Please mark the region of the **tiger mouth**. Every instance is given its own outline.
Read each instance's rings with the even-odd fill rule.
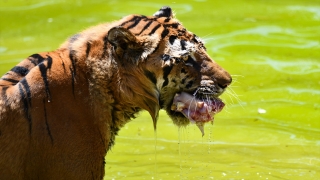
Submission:
[[[214,97],[215,98],[208,97],[204,98],[200,98],[184,92],[181,93],[177,93],[174,98],[171,106],[171,110],[173,111],[182,113],[191,123],[196,124],[202,133],[202,137],[204,134],[204,124],[208,122],[213,121],[214,117],[214,115],[218,113],[222,110],[225,105],[222,101],[221,99]]]

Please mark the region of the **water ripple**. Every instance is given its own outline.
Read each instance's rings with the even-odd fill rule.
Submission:
[[[0,46],[0,53],[2,53],[6,51],[8,49],[5,47]]]
[[[277,103],[281,103],[295,105],[304,105],[308,104],[304,101],[298,101],[287,99],[273,98],[275,99],[270,99],[262,101],[261,100],[246,102],[241,102],[242,107],[243,106],[254,105],[261,105],[263,103],[270,103],[274,104]],[[229,105],[235,107],[237,106],[240,106],[240,104],[232,104],[234,105]]]
[[[313,18],[315,19],[313,20],[320,20],[320,7],[302,6],[291,6],[287,7],[289,10],[296,11],[306,11],[314,14]]]
[[[284,73],[291,74],[295,74],[299,75],[304,74],[319,73],[320,71],[320,63],[318,62],[313,61],[304,59],[302,60],[297,60],[295,59],[288,61],[289,60],[283,61],[276,60],[266,56],[259,56],[258,59],[262,59],[264,61],[260,61],[254,60],[255,61],[250,61],[242,62],[246,64],[264,65],[268,65],[270,66],[277,71]]]
[[[308,93],[314,95],[320,95],[320,89],[315,89],[307,88],[309,89],[304,89],[298,88],[300,89],[289,87],[283,87],[279,88],[271,88],[258,90],[256,91],[263,92],[273,92],[286,91],[291,94],[297,94]]]
[[[252,45],[257,46],[280,47],[299,49],[312,48],[320,49],[320,42],[311,38],[312,40],[306,38],[315,36],[313,27],[310,30],[306,29],[302,29],[298,30],[304,32],[299,32],[296,30],[289,28],[285,28],[278,26],[258,26],[256,27],[239,30],[224,34],[211,36],[204,39],[207,42],[215,41],[215,45],[212,49],[213,51],[217,51],[223,48],[235,46]],[[244,35],[259,35],[269,40],[267,41],[256,41],[256,39],[250,41],[246,40],[240,41],[242,40],[229,40]],[[294,36],[294,42],[292,40]]]
[[[23,6],[7,7],[0,7],[0,11],[19,11],[28,10],[35,9],[46,6],[58,3],[55,1],[45,1],[47,2],[42,2],[35,4]]]
[[[319,25],[318,27],[306,27],[302,29],[296,29],[298,28],[293,29],[289,28],[285,28],[280,26],[273,25],[269,25],[269,26],[264,25],[262,26],[258,26],[250,28],[237,30],[229,33],[211,36],[205,39],[208,40],[217,40],[222,39],[229,38],[241,35],[259,35],[267,37],[270,37],[270,35],[281,34],[285,34],[289,36],[300,37],[312,37],[314,36],[314,32],[319,29]],[[283,36],[276,36],[279,38],[286,38]]]

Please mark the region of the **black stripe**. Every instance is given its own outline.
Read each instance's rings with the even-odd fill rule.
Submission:
[[[29,69],[26,68],[21,66],[16,66],[9,71],[11,71],[16,73],[20,75],[21,76],[26,76],[28,74],[29,70]]]
[[[172,45],[177,37],[177,36],[172,35],[169,37],[169,41],[171,45]]]
[[[72,68],[70,68],[72,78],[71,76],[72,86],[73,97],[74,95],[75,97],[74,89],[75,91],[75,78],[74,73]]]
[[[187,89],[191,88],[194,82],[192,80],[188,82],[186,86]]]
[[[198,39],[197,35],[195,34],[193,34],[192,42],[193,40],[195,43],[199,43],[197,39]]]
[[[46,129],[50,138],[52,145],[53,143],[53,139],[49,125],[47,119],[47,115],[45,99],[43,99],[44,112],[45,120]]]
[[[6,78],[1,78],[0,80],[2,80],[10,82],[14,84],[16,84],[20,81],[18,80]]]
[[[171,27],[176,29],[176,27],[177,29],[180,24],[178,23],[174,23],[172,24],[165,24],[162,26],[167,27]]]
[[[27,96],[26,98],[29,105],[31,108],[31,94],[30,87],[26,79],[27,78],[23,78],[20,82],[23,86],[26,92]]]
[[[152,54],[158,50],[159,48],[159,43],[156,47],[150,54]]]
[[[164,54],[161,56],[162,60],[166,61],[170,60],[171,56],[167,54]]]
[[[72,77],[72,85],[73,95],[74,93],[74,87],[76,72],[76,64],[75,66],[76,62],[76,58],[74,57],[76,53],[76,51],[74,50],[70,50],[69,57],[72,63],[72,68],[70,68],[70,70],[72,75],[71,79]],[[105,52],[102,53],[105,54]]]
[[[72,49],[72,43],[76,41],[81,35],[82,34],[76,34],[70,38],[69,43],[70,41],[69,48],[69,57],[71,61],[72,65],[72,69],[70,68],[72,76],[72,83],[73,95],[74,93],[74,80],[76,73],[76,60],[77,62],[76,55],[76,51]],[[42,67],[42,71],[44,71],[42,76],[45,83],[47,96],[48,100],[51,100],[50,93],[49,89],[48,84],[46,73],[47,68],[43,65],[45,67]],[[40,70],[41,72],[41,69]]]
[[[197,72],[200,71],[201,67],[191,56],[189,56],[187,61],[184,61],[186,65],[187,64],[192,64],[193,68],[197,70]]]
[[[50,90],[49,89],[49,85],[47,77],[47,67],[42,63],[38,65],[39,67],[39,69],[41,73],[41,75],[45,85],[45,88],[48,100],[51,100]]]
[[[91,45],[88,41],[86,44],[87,48],[86,49],[86,58],[88,58],[90,52],[91,46]]]
[[[29,123],[29,132],[31,136],[32,125],[32,121],[29,113],[29,107],[28,102],[23,91],[21,84],[19,84],[19,92],[24,105],[24,112]]]
[[[184,34],[185,34],[187,30],[184,28],[180,29],[178,29],[178,32],[179,36],[184,36]]]
[[[133,17],[129,20],[122,23],[120,26],[123,26],[128,23],[131,22],[135,21],[137,18],[146,18],[146,16],[135,16]]]
[[[164,22],[168,22],[172,19],[169,17],[165,19]]]
[[[157,24],[159,25],[155,26],[149,34],[150,35],[154,34],[157,29],[161,27],[161,24]]]
[[[65,63],[64,62],[64,58],[61,57],[61,54],[59,54],[59,57],[61,61],[61,64],[64,70],[64,73],[66,73]]]
[[[29,57],[28,59],[30,60],[31,64],[32,62],[35,66],[43,62],[45,58],[38,54],[34,54],[30,56]]]
[[[136,17],[131,20],[134,22],[134,23],[127,27],[128,30],[134,28],[142,19],[142,17]]]
[[[181,48],[182,50],[186,50],[186,41],[182,40],[180,42]]]
[[[163,38],[165,37],[169,34],[169,30],[165,28],[161,34],[162,39]]]
[[[144,70],[144,73],[149,80],[154,84],[156,85],[157,81],[155,73],[151,72],[147,70]]]
[[[52,60],[51,56],[47,55],[46,62],[47,60],[47,69],[51,69],[52,64]]]
[[[76,66],[75,65],[77,60],[75,56],[76,55],[76,51],[75,50],[71,50],[70,48],[69,57],[72,63],[72,66],[74,75],[76,75]]]
[[[105,36],[103,40],[104,42],[103,46],[103,50],[102,54],[101,59],[105,58],[105,57],[107,53],[108,43],[109,41],[108,40],[108,36],[109,35]]]
[[[164,73],[163,76],[164,82],[162,86],[162,88],[166,86],[167,86],[169,81],[168,80],[168,76],[170,73],[173,67],[174,66],[165,66],[163,69]]]
[[[150,20],[143,28],[138,34],[139,36],[142,32],[143,34],[143,30],[144,31],[154,22]]]
[[[186,80],[186,77],[181,80],[181,84],[184,84]]]

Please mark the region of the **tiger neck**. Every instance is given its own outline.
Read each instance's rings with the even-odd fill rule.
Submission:
[[[150,113],[153,119],[155,119],[159,110],[158,104],[158,93],[156,90],[152,91],[152,89],[155,89],[154,84],[145,76],[140,73],[144,71],[139,66],[131,67],[124,67],[110,53],[106,58],[97,60],[88,58],[88,64],[90,75],[90,94],[93,100],[94,112],[99,121],[107,123],[106,127],[113,133],[111,135],[112,143],[115,136],[121,127],[122,127],[133,118],[135,118],[135,114],[144,109]]]
[[[105,137],[109,139],[109,144],[107,148],[110,149],[114,143],[115,137],[122,126],[123,127],[132,118],[136,117],[134,115],[142,109],[135,104],[129,102],[127,97],[126,92],[127,87],[123,81],[124,77],[122,71],[126,70],[121,69],[109,51],[104,58],[97,59],[92,57],[88,57],[86,64],[87,64],[89,75],[88,77],[89,81],[89,87],[90,97],[92,102],[93,112],[95,118],[100,124],[101,132]],[[111,134],[103,134],[109,132]]]

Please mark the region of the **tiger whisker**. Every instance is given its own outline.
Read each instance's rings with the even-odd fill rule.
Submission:
[[[232,88],[229,88],[227,92],[226,93],[230,98],[230,100],[234,103],[232,104],[237,104],[233,102],[233,97],[236,101],[237,99],[238,104],[243,108],[244,108],[241,103],[242,102],[240,98],[239,99],[239,94],[238,96]]]

